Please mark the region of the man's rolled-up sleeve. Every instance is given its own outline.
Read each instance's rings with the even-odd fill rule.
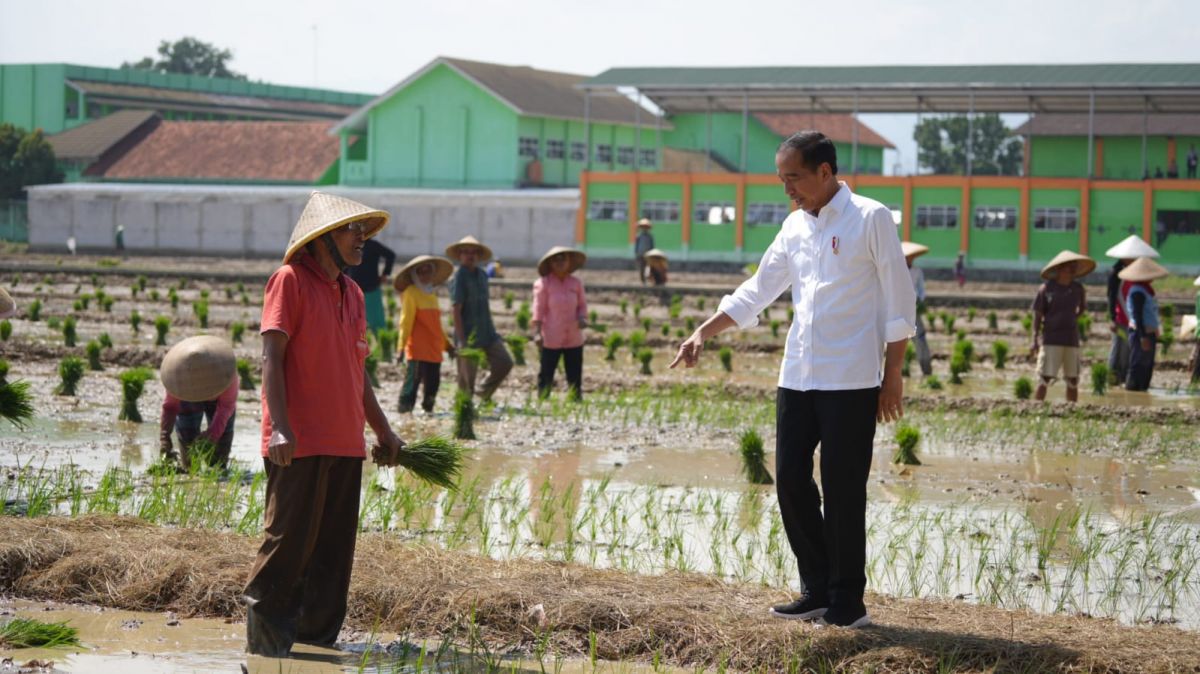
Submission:
[[[872,213],[870,217],[872,250],[874,255],[882,293],[882,309],[884,338],[887,344],[912,337],[916,332],[916,296],[895,225],[889,210],[882,208]]]
[[[779,233],[764,254],[754,275],[741,284],[732,294],[723,297],[717,310],[726,314],[742,329],[753,327],[758,324],[758,316],[764,308],[777,299],[792,284],[792,276],[784,239],[784,228]]]

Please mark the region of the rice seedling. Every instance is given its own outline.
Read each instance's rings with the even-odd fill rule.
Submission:
[[[630,333],[627,342],[630,348],[632,357],[636,360],[638,357],[638,352],[645,346],[646,340],[646,333],[641,330],[635,330]]]
[[[377,372],[379,360],[375,351],[371,351],[364,360],[364,370],[369,382],[372,387],[379,388],[379,381],[377,376]]]
[[[244,323],[240,321],[235,321],[230,324],[231,340],[234,344],[238,344],[242,343],[244,334],[246,327]]]
[[[726,372],[732,372],[732,357],[733,353],[731,348],[728,346],[722,346],[717,353],[722,366]]]
[[[378,340],[380,355],[381,362],[392,362],[394,357],[399,337],[399,331],[395,329],[386,328],[378,330],[375,334]]]
[[[30,383],[26,381],[9,382],[0,377],[0,417],[7,420],[19,429],[24,429],[33,416],[32,397],[30,390]],[[4,373],[7,374],[7,363],[4,362]]]
[[[104,297],[98,299],[98,303],[102,310],[106,313],[111,313],[114,302],[115,301],[113,297],[106,295],[102,296]]]
[[[141,423],[143,419],[137,407],[138,400],[144,391],[145,383],[154,378],[154,371],[145,367],[134,367],[121,372],[118,378],[122,387],[122,400],[118,420]]]
[[[194,314],[202,329],[208,328],[209,306],[208,299],[202,299],[192,304]]]
[[[964,337],[958,339],[955,343],[953,349],[954,352],[960,352],[963,354],[966,366],[966,371],[971,371],[971,364],[974,359],[974,343]]]
[[[160,292],[156,289],[151,289],[149,296],[152,301],[156,302],[160,300]]]
[[[987,315],[987,320],[988,328],[993,331],[998,329],[998,317],[996,311],[989,311]]]
[[[681,340],[685,338],[687,334],[683,328],[677,328],[675,332],[675,337]]]
[[[171,322],[170,318],[161,315],[155,318],[154,324],[156,332],[156,337],[155,346],[166,346],[166,338],[170,328]]]
[[[955,317],[949,313],[943,312],[941,316],[946,334],[955,334]]]
[[[897,428],[895,434],[897,449],[892,458],[893,464],[912,465],[922,465],[916,455],[915,450],[920,438],[920,433],[918,429],[906,423],[901,423]]]
[[[477,367],[483,367],[487,362],[487,353],[481,349],[473,347],[462,347],[457,350],[457,357],[461,359],[465,359],[472,362]]]
[[[598,322],[598,315],[597,311],[593,309],[588,312],[588,325],[596,325]]]
[[[633,305],[633,317],[635,321],[639,321],[641,312],[643,306],[640,300]]]
[[[225,287],[224,292],[227,300],[232,300],[234,296],[234,292],[232,287]]]
[[[668,323],[663,323],[660,327],[660,332],[663,337],[669,337],[671,330],[671,325]]]
[[[50,316],[47,320],[47,327],[52,331],[60,331],[62,326],[62,321],[60,317],[54,316]]]
[[[95,288],[99,289],[103,287],[103,285],[98,274],[92,272],[90,279],[91,285]]]
[[[518,334],[505,336],[505,341],[512,354],[515,364],[522,366],[526,365],[526,347],[529,340],[524,335]]]
[[[902,363],[901,372],[902,376],[909,377],[911,373],[911,365],[916,356],[916,347],[910,340],[906,345]]]
[[[975,307],[969,307],[967,312],[967,316],[968,322],[973,322],[977,315],[977,311]]]
[[[236,368],[240,383],[239,390],[250,391],[257,390],[257,385],[254,378],[249,359],[245,358],[238,358],[236,361]]]
[[[514,316],[517,326],[521,332],[526,332],[529,330],[529,326],[532,316],[529,302],[523,301]]]
[[[465,440],[472,440],[477,439],[473,428],[476,412],[472,396],[469,392],[459,389],[456,393],[453,408],[454,419],[453,428],[453,434],[456,439]]]
[[[87,310],[88,308],[89,301],[86,296],[81,296],[74,301],[71,309],[77,313],[81,313]]]
[[[201,300],[207,302],[210,296],[210,291],[207,289],[202,289],[199,294]]]
[[[102,347],[98,341],[92,340],[87,343],[85,349],[89,370],[94,371],[103,371],[103,366],[100,359]]]
[[[5,319],[0,322],[0,341],[6,342],[10,339],[12,332],[12,325],[10,321]]]
[[[941,380],[936,375],[932,374],[924,379],[923,385],[930,390],[942,390],[943,386]]]
[[[453,490],[457,488],[467,450],[461,445],[444,436],[430,436],[403,446],[395,457],[388,457],[386,449],[376,444],[372,449],[372,456],[376,463],[384,466],[395,465],[405,468],[416,477],[434,486]]]
[[[1086,312],[1077,317],[1077,326],[1081,340],[1086,341],[1091,330],[1093,322],[1091,315]]]
[[[510,290],[504,292],[503,298],[503,302],[505,310],[512,310],[513,305],[515,298],[514,293]]]
[[[1108,387],[1109,377],[1109,369],[1106,363],[1100,362],[1096,362],[1091,365],[1090,371],[1091,373],[1092,393],[1098,396],[1104,396]]]
[[[190,474],[196,475],[212,469],[220,467],[217,458],[217,445],[211,439],[202,436],[197,438],[180,453],[183,468]]]
[[[648,318],[642,318],[641,321],[642,330],[647,333],[651,332],[651,327],[652,323],[651,319],[647,317]]]
[[[78,384],[84,374],[85,365],[83,360],[77,357],[69,356],[62,359],[59,366],[60,384],[55,390],[56,395],[69,396],[75,396]]]
[[[650,364],[653,358],[653,351],[648,348],[643,348],[637,351],[637,358],[641,365],[641,374],[646,375],[652,375]]]
[[[1014,384],[1014,395],[1019,400],[1028,400],[1033,392],[1033,386],[1031,381],[1028,377],[1022,376],[1017,379]]]
[[[992,345],[994,365],[996,369],[1005,369],[1007,358],[1009,351],[1009,344],[1003,340],[995,340]]]
[[[167,298],[173,311],[178,309],[179,296],[176,288],[173,287],[168,290]]]
[[[62,332],[65,346],[70,347],[76,346],[77,341],[76,320],[73,316],[69,316],[63,321],[62,328]]]
[[[672,320],[676,320],[680,317],[682,309],[682,298],[678,295],[673,295],[668,310],[669,316]]]
[[[957,385],[963,383],[961,375],[969,371],[970,367],[967,359],[964,353],[960,350],[955,350],[951,357],[950,364],[950,374],[951,372],[950,382]]]
[[[0,357],[0,384],[6,382],[10,367],[8,361]]]
[[[1029,314],[1025,314],[1020,316],[1020,322],[1025,333],[1032,333],[1032,323],[1033,319]]]
[[[628,314],[628,302],[625,298],[620,299],[618,304],[620,312],[623,316]]]
[[[614,332],[610,334],[606,337],[604,342],[605,352],[605,361],[614,361],[616,351],[624,344],[624,338],[622,334]]]
[[[106,332],[100,332],[97,336],[95,341],[104,349],[113,349],[113,343],[110,335]]]
[[[136,279],[135,283],[135,287],[140,291],[144,292],[146,289],[148,281],[147,277],[143,274],[139,274]]]
[[[772,319],[769,324],[769,325],[773,338],[778,338],[781,325],[781,321],[778,319]]]
[[[28,306],[26,314],[28,320],[35,322],[40,320],[42,305],[41,300],[35,298]]]
[[[1164,322],[1162,328],[1162,334],[1159,336],[1158,341],[1162,348],[1162,355],[1164,356],[1168,355],[1168,353],[1175,340],[1175,336],[1171,324],[1172,323]]]
[[[53,648],[80,645],[77,629],[68,625],[66,622],[48,623],[31,619],[15,618],[0,627],[0,645],[9,648]]]
[[[763,440],[755,429],[747,429],[739,436],[739,453],[742,461],[741,468],[743,474],[750,483],[761,485],[769,485],[775,483],[765,464],[765,456]]]
[[[244,291],[240,296],[240,302],[242,306],[249,306],[250,302],[248,295]],[[389,314],[391,322],[394,322],[394,318],[395,314],[394,310]],[[392,300],[392,301],[394,305],[394,300]]]

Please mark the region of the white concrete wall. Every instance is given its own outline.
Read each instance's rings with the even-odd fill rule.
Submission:
[[[32,250],[65,250],[67,238],[74,235],[79,250],[113,251],[116,227],[123,224],[126,248],[132,252],[249,257],[279,257],[312,189],[303,187],[252,187],[94,183],[37,186],[29,189],[29,243]],[[470,233],[490,246],[501,259],[514,263],[535,261],[551,246],[573,244],[578,190],[455,191],[331,188],[329,191],[390,212],[393,220],[379,238],[403,259],[421,254],[442,253],[447,245]]]

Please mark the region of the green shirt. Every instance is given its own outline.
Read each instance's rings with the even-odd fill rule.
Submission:
[[[451,303],[455,305],[461,305],[462,336],[472,347],[485,348],[499,339],[493,323],[489,303],[489,286],[487,274],[478,267],[473,270],[460,266],[451,279],[449,286]]]

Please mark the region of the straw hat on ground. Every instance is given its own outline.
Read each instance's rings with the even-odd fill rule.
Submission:
[[[1052,259],[1041,271],[1041,277],[1046,280],[1052,280],[1056,274],[1055,269],[1063,264],[1076,263],[1075,269],[1074,278],[1078,279],[1094,271],[1097,263],[1089,257],[1069,250],[1063,250]]]
[[[1116,259],[1155,258],[1159,257],[1159,253],[1141,238],[1135,235],[1131,235],[1119,243],[1108,249],[1105,253],[1107,257]]]
[[[402,292],[414,282],[413,277],[415,270],[423,264],[430,261],[434,266],[433,276],[430,285],[437,286],[446,282],[453,272],[453,263],[448,259],[440,256],[426,255],[421,255],[412,259],[399,270],[393,282],[393,286],[397,292]]]
[[[476,247],[480,249],[480,262],[486,262],[492,258],[493,254],[491,249],[480,242],[474,237],[469,235],[464,237],[457,242],[448,246],[445,250],[446,257],[454,261],[458,259],[460,250],[465,247],[472,246]]]
[[[668,259],[665,253],[659,249],[655,248],[648,251],[643,255],[648,265],[664,269],[668,267]]]
[[[213,400],[229,387],[236,375],[236,360],[231,345],[223,339],[213,336],[202,335],[184,339],[172,347],[165,356],[160,367],[160,377],[167,391],[182,401],[199,402]]]
[[[15,302],[9,293],[4,289],[0,287],[0,319],[5,319],[16,315],[17,311]]]
[[[902,241],[902,251],[905,258],[915,258],[927,254],[930,250],[928,246],[909,241]]]
[[[283,260],[285,264],[308,243],[326,233],[348,224],[361,221],[368,222],[368,228],[364,235],[364,239],[368,239],[376,235],[389,223],[390,217],[386,211],[375,209],[350,199],[326,193],[313,191],[290,237]]]
[[[637,226],[639,228],[643,228],[648,229],[652,228],[652,222],[647,218],[642,218],[638,221]]]
[[[1140,257],[1118,273],[1118,277],[1123,280],[1135,282],[1147,282],[1164,277],[1169,276],[1169,271],[1153,260],[1147,257]]]
[[[551,259],[558,255],[568,255],[570,262],[568,269],[568,273],[573,273],[585,264],[587,257],[585,253],[573,248],[562,246],[555,246],[550,249],[540,260],[537,266],[537,271],[540,276],[544,276],[551,273],[550,266]]]

